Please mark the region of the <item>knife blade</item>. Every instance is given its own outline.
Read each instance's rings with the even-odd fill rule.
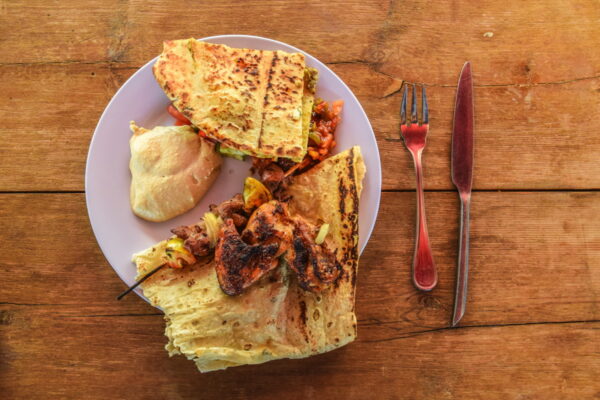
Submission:
[[[459,78],[456,97],[452,138],[452,151],[451,170],[452,180],[459,192],[461,204],[459,249],[454,308],[452,319],[452,326],[456,325],[464,315],[466,307],[468,283],[469,235],[471,194],[472,186],[473,164],[473,88],[470,62],[466,62],[463,67]]]

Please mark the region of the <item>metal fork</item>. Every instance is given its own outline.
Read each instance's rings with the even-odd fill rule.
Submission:
[[[417,227],[415,248],[412,271],[413,284],[419,289],[426,291],[432,290],[436,285],[438,280],[437,273],[433,259],[427,227],[425,212],[423,187],[422,154],[425,147],[427,134],[429,129],[428,110],[425,87],[422,85],[422,96],[421,125],[418,120],[417,110],[416,85],[413,84],[411,114],[411,120],[407,124],[407,109],[408,85],[405,83],[401,108],[401,130],[403,141],[413,157],[416,175],[417,209]]]

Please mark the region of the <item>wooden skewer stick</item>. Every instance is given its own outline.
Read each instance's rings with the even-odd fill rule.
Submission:
[[[118,296],[117,295],[117,300],[121,300],[121,299],[132,291],[147,279],[157,272],[167,264],[162,264],[157,267],[151,271],[133,285],[123,292]]]

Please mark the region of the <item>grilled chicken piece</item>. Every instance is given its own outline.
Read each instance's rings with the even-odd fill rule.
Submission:
[[[262,183],[263,182],[271,192],[275,192],[279,185],[284,180],[285,174],[282,168],[275,163],[271,163],[266,167],[260,175]]]
[[[245,229],[242,234],[242,239],[249,244],[258,244],[256,243],[266,244],[276,242],[281,242],[283,247],[278,255],[281,255],[289,247],[292,238],[293,222],[290,218],[286,205],[277,201],[270,201],[259,206],[251,216]]]
[[[196,257],[201,257],[208,256],[211,252],[210,242],[204,221],[200,221],[199,223],[187,226],[180,226],[171,230],[172,233],[184,240],[184,247]],[[210,210],[220,216],[224,220],[231,219],[237,228],[241,228],[245,226],[248,220],[246,212],[244,210],[244,202],[241,194],[236,194],[233,198],[224,202],[219,205],[211,205]]]
[[[262,159],[253,157],[252,162],[252,170],[260,177],[260,181],[268,188],[276,199],[281,199],[285,191],[285,187],[289,184],[288,171],[297,164],[288,159],[281,158],[276,161],[269,159]]]
[[[229,295],[238,295],[242,293],[244,289],[248,287],[259,279],[267,272],[273,269],[277,266],[278,262],[276,255],[279,249],[279,243],[274,243],[267,245],[250,245],[244,242],[238,232],[232,219],[227,219],[221,230],[221,236],[217,245],[215,253],[215,267],[219,283],[223,291]]]
[[[218,280],[223,291],[229,295],[238,295],[268,272],[276,268],[282,255],[292,270],[296,272],[299,284],[303,289],[314,292],[319,292],[337,280],[341,273],[342,269],[336,258],[335,253],[330,251],[324,243],[318,246],[315,242],[316,228],[299,218],[290,218],[286,205],[277,201],[271,201],[262,205],[252,214],[244,231],[239,234],[232,219],[227,219],[221,229],[218,243],[215,252],[215,262]]]
[[[221,230],[215,253],[215,266],[219,283],[223,291],[229,295],[238,295],[264,275],[278,266],[279,258],[288,248],[291,242],[292,232],[285,206],[277,202],[270,202],[262,205],[253,213],[246,228],[240,236],[232,219],[227,219]]]
[[[196,257],[203,257],[209,255],[211,250],[209,241],[203,221],[199,222],[201,223],[188,226],[180,226],[170,230],[171,232],[180,238],[184,240],[184,247]]]
[[[293,244],[284,257],[291,269],[296,272],[299,285],[304,289],[313,292],[319,292],[333,283],[340,277],[342,267],[337,260],[335,253],[330,251],[324,242],[318,246],[315,242],[316,229],[300,219],[295,219],[295,224]]]
[[[232,198],[218,205],[212,205],[209,207],[211,212],[215,213],[221,217],[224,221],[228,219],[232,219],[236,227],[241,228],[247,223],[247,215],[244,209],[244,201],[242,195],[238,193]]]

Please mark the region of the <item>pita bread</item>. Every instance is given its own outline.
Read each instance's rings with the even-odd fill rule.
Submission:
[[[292,198],[289,202],[290,210],[312,221],[325,221],[331,225],[327,240],[329,248],[337,249],[336,255],[343,268],[342,276],[333,286],[317,294],[302,290],[288,267],[281,266],[249,288],[241,296],[228,296],[220,289],[212,261],[207,265],[198,264],[178,270],[164,268],[142,285],[145,297],[165,312],[166,328],[165,333],[169,340],[166,348],[170,355],[181,354],[194,361],[200,371],[205,372],[245,364],[256,364],[283,358],[301,358],[335,349],[353,341],[356,336],[356,318],[354,312],[354,296],[358,263],[358,205],[365,169],[359,147],[355,147],[324,161],[306,173],[297,177],[288,191]],[[132,260],[137,264],[138,278],[164,262],[165,240],[152,248],[134,255]]]
[[[190,126],[179,126],[159,127],[149,130],[139,127],[132,121],[131,128],[133,135],[130,140],[131,157],[130,168],[132,178],[130,190],[130,202],[132,210],[137,216],[150,221],[159,222],[168,220],[193,208],[213,184],[219,173],[221,164],[221,156],[215,151],[214,144],[201,138]]]
[[[153,68],[156,79],[176,108],[209,136],[226,146],[257,157],[270,158],[284,157],[300,162],[306,153],[307,147],[303,132],[303,107],[305,62],[304,55],[296,53],[231,48],[227,46],[202,42],[194,39],[165,41],[163,51]]]

